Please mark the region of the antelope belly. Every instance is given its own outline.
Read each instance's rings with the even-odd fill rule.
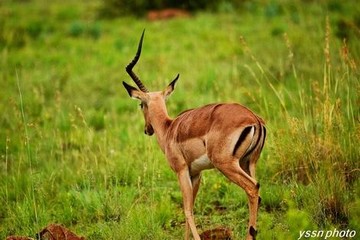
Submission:
[[[191,161],[190,170],[190,174],[193,176],[199,174],[202,170],[209,169],[213,168],[214,166],[213,165],[206,154],[203,155],[196,159],[192,162]]]

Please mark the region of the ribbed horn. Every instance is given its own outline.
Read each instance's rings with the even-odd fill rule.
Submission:
[[[126,70],[127,72],[139,88],[141,91],[145,92],[149,92],[146,87],[145,87],[141,81],[133,71],[133,67],[135,66],[140,57],[141,53],[143,39],[145,31],[145,29],[144,29],[141,36],[137,51],[135,56],[133,60],[127,65]]]

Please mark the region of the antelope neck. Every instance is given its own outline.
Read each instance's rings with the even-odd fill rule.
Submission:
[[[163,152],[164,152],[165,146],[165,140],[167,131],[173,120],[169,116],[166,108],[165,103],[162,105],[157,107],[150,112],[150,122],[153,128],[158,142]]]

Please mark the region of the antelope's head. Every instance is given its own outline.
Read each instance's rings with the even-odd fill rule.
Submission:
[[[138,89],[130,85],[123,81],[123,84],[128,93],[132,98],[137,99],[141,101],[140,106],[142,111],[144,115],[145,123],[145,128],[144,132],[148,135],[152,136],[154,132],[153,123],[154,119],[158,118],[162,114],[167,114],[165,103],[166,98],[173,92],[176,82],[179,77],[179,73],[175,78],[163,91],[149,92],[148,90],[137,76],[132,69],[136,64],[140,57],[141,53],[143,39],[145,30],[144,30],[141,36],[136,54],[133,60],[127,65],[126,70],[129,75],[138,87]]]

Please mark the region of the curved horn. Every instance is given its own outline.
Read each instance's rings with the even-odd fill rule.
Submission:
[[[145,31],[145,29],[144,29],[141,36],[137,51],[135,56],[133,60],[126,66],[126,70],[127,72],[139,88],[141,91],[145,92],[149,92],[146,87],[145,87],[141,81],[132,70],[134,66],[135,66],[140,57],[141,53],[143,39]]]

